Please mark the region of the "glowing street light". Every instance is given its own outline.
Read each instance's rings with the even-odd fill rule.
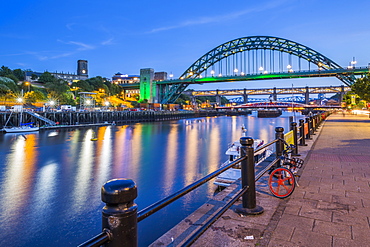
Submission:
[[[211,72],[210,72],[212,76],[213,77],[215,73],[214,69],[213,71],[212,69]]]
[[[261,65],[261,67],[259,67],[260,74],[261,73],[265,70],[264,69]]]
[[[355,57],[353,57],[353,60],[351,62],[352,67],[355,68],[356,63],[357,65],[357,60],[356,62]]]
[[[27,87],[28,85],[28,93],[30,90],[30,82],[26,81],[25,84]]]
[[[17,97],[17,102],[20,103],[24,100],[23,99],[19,97],[18,99]]]

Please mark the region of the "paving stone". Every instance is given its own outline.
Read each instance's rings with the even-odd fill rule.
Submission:
[[[316,220],[314,226],[313,231],[316,232],[332,236],[336,236],[344,238],[351,239],[352,235],[351,230],[351,226],[343,224],[339,224],[339,223]]]
[[[351,226],[354,225],[358,225],[364,227],[368,227],[369,224],[367,216],[355,214],[351,214],[348,212],[343,211],[339,211],[337,212],[333,212],[333,215],[332,222],[337,223],[343,224]]]
[[[338,237],[334,236],[336,237],[333,237],[333,247],[340,247],[357,246],[363,246],[363,243],[361,243],[358,241],[357,241],[350,239],[342,238]]]
[[[357,225],[353,225],[352,228],[352,237],[355,241],[365,243],[370,243],[370,231],[369,227],[362,227]]]
[[[315,208],[317,207],[306,206],[308,205],[303,205],[300,212],[299,211],[299,216],[303,216],[312,219],[316,219],[330,222],[332,217],[332,212],[320,209]]]
[[[296,229],[293,234],[291,241],[292,243],[296,244],[301,247],[309,247],[316,246],[318,247],[331,246],[332,241],[332,237],[328,235],[320,233],[309,231],[305,231],[298,229]]]

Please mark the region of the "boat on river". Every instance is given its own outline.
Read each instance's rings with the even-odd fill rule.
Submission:
[[[17,127],[15,127],[3,128],[3,130],[7,133],[17,133],[30,132],[39,131],[39,127],[32,126],[30,123],[29,125],[25,125]]]
[[[4,131],[7,133],[19,133],[30,132],[39,131],[39,127],[32,125],[34,124],[33,122],[29,123],[24,123],[22,122],[23,108],[21,108],[19,123],[19,126],[8,127],[4,127],[3,130]],[[13,112],[12,112],[9,117],[5,125],[6,126],[10,119]]]
[[[219,188],[224,188],[228,186],[233,183],[241,177],[241,167],[240,163],[218,175],[214,182]],[[240,152],[241,146],[240,141],[235,141],[230,145],[225,154],[229,156],[229,159],[222,164],[221,167],[227,165],[240,157]],[[254,157],[255,165],[256,166],[262,162],[272,154],[272,151],[267,148],[266,148],[254,153]],[[264,145],[264,141],[260,139],[254,139],[254,150]],[[245,136],[245,130],[242,135]]]
[[[260,109],[258,110],[257,111],[257,116],[260,118],[265,118],[278,117],[282,115],[282,110],[280,109]]]

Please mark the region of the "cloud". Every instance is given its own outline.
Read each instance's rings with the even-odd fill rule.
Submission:
[[[67,44],[77,45],[78,47],[77,49],[78,51],[91,50],[95,49],[96,47],[91,45],[80,42],[72,41],[65,42],[60,40],[57,40],[62,43]]]
[[[112,45],[113,44],[113,40],[115,39],[111,38],[107,40],[101,42],[101,45]]]
[[[241,11],[235,12],[229,14],[217,16],[209,17],[202,17],[196,20],[190,20],[179,23],[175,25],[162,27],[153,29],[147,33],[153,33],[175,29],[191,26],[207,24],[212,23],[222,22],[238,18],[245,15],[254,13],[258,12],[262,12],[268,10],[279,7],[280,6],[287,2],[287,0],[276,0],[278,1],[273,1],[264,5],[259,7],[246,9]]]

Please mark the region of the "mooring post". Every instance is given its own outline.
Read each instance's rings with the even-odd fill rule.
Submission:
[[[291,122],[291,129],[293,132],[293,143],[295,147],[292,153],[292,155],[297,156],[299,156],[298,151],[298,138],[297,134],[298,136],[297,129],[297,123],[295,122]]]
[[[311,131],[310,129],[311,127],[310,122],[310,118],[306,118],[306,122],[308,129],[307,136],[306,134],[306,139],[311,139],[311,133],[310,135]]]
[[[315,128],[314,130],[314,117],[312,116],[309,117],[310,127],[310,133],[311,137],[312,135],[316,135],[314,133]]]
[[[130,179],[114,179],[107,182],[102,186],[101,193],[102,201],[106,203],[102,211],[102,226],[103,230],[108,232],[110,241],[103,246],[108,247],[117,247],[121,246],[130,247],[137,247],[138,243],[137,236],[137,206],[134,202],[134,200],[137,196],[137,188],[135,183]]]
[[[241,168],[242,188],[249,187],[247,191],[242,196],[242,204],[238,207],[237,207],[235,211],[240,214],[245,215],[257,215],[263,213],[264,209],[260,206],[257,205],[256,200],[255,177],[254,147],[253,146],[254,142],[253,138],[249,137],[240,137],[241,149],[241,157],[247,157],[241,163]]]
[[[277,158],[281,156],[282,156],[284,148],[284,144],[282,140],[284,139],[284,128],[282,127],[276,127],[275,130],[275,139],[280,140],[276,142],[276,156]]]
[[[299,120],[300,126],[299,124],[300,132],[300,145],[302,146],[306,146],[305,142],[304,125],[304,120],[302,119]]]

